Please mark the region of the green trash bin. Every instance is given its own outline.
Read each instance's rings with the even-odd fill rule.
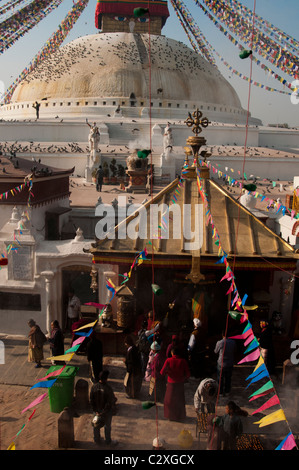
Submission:
[[[74,380],[79,367],[70,366],[66,366],[62,372],[58,376],[56,381],[49,389],[49,394],[50,410],[55,413],[60,413],[66,407],[70,407],[72,403],[74,392]],[[47,374],[51,373],[63,367],[62,364],[58,366],[52,366],[48,369]],[[55,379],[55,375],[54,377],[49,377],[48,380],[52,380]]]

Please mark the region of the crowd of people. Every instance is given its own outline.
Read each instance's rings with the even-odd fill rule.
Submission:
[[[143,318],[140,328],[133,334],[128,334],[124,341],[126,351],[124,360],[125,366],[124,389],[127,399],[140,399],[142,384],[148,384],[149,401],[164,403],[164,419],[183,422],[186,417],[185,384],[191,377],[199,381],[194,397],[194,408],[197,416],[204,412],[207,416],[208,448],[215,449],[236,449],[237,438],[243,433],[241,416],[246,416],[246,412],[242,410],[231,400],[227,402],[226,414],[220,417],[215,415],[217,398],[221,395],[228,396],[231,391],[231,384],[236,352],[236,341],[225,336],[215,343],[214,354],[218,357],[214,377],[205,377],[205,342],[201,329],[201,321],[197,318],[193,319],[193,331],[188,335],[184,330],[169,337],[160,321],[154,321],[153,312],[149,312],[147,318]],[[103,427],[106,444],[118,444],[111,440],[111,427],[112,417],[115,413],[117,400],[111,387],[107,383],[109,371],[103,369],[103,348],[100,335],[101,327],[97,324],[87,343],[86,354],[89,365],[92,384],[90,395],[90,402],[95,415],[92,423],[94,428],[94,439],[98,444],[102,441],[99,430]],[[57,320],[52,322],[50,333],[47,338],[33,319],[28,322],[30,329],[28,336],[29,342],[28,362],[36,362],[36,367],[40,367],[43,356],[43,345],[48,342],[53,357],[64,355],[64,334]],[[260,349],[266,363],[273,370],[273,349],[271,341],[271,333],[267,322],[261,322]],[[74,293],[70,293],[70,304]],[[73,314],[69,319],[76,320]],[[52,361],[56,365],[62,362]]]

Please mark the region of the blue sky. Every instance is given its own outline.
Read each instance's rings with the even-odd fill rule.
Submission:
[[[0,79],[7,87],[29,63],[34,56],[43,46],[72,6],[73,0],[64,0],[59,7],[8,50],[0,56]],[[253,116],[262,119],[263,123],[282,123],[286,122],[291,126],[299,126],[299,106],[291,103],[290,96],[264,90],[252,85],[250,99],[250,111]],[[203,34],[214,48],[230,65],[241,73],[249,77],[250,73],[250,61],[239,59],[239,51],[214,25],[203,13],[193,0],[185,0],[184,2]],[[298,33],[299,15],[298,0],[256,0],[256,13],[299,41]],[[68,42],[78,37],[99,32],[94,25],[94,15],[96,0],[90,0],[89,4],[68,36],[65,42]],[[249,87],[248,83],[230,72],[218,59],[217,64],[222,74],[235,88],[240,98],[243,107],[247,110]],[[169,1],[170,18],[163,30],[164,35],[183,42],[191,47],[188,39],[176,16],[172,6]],[[260,67],[253,63],[253,80],[263,84],[280,90],[284,90],[283,86],[276,80],[268,76]],[[263,62],[290,82],[294,79],[273,68],[268,62]],[[241,0],[242,3],[253,10],[254,6],[254,0]],[[5,4],[8,0],[0,0],[0,6]]]

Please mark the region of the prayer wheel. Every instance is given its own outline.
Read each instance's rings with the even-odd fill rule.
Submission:
[[[117,326],[122,329],[133,329],[135,322],[135,300],[133,295],[131,291],[127,287],[120,289],[117,293]]]

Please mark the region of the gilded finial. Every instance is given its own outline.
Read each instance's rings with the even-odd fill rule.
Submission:
[[[195,135],[196,133],[196,136],[202,132],[202,128],[204,128],[208,127],[209,123],[210,123],[208,119],[209,118],[204,117],[202,112],[198,110],[198,108],[191,114],[189,111],[188,116],[188,117],[186,121],[184,121],[188,127],[192,127],[192,130]]]

